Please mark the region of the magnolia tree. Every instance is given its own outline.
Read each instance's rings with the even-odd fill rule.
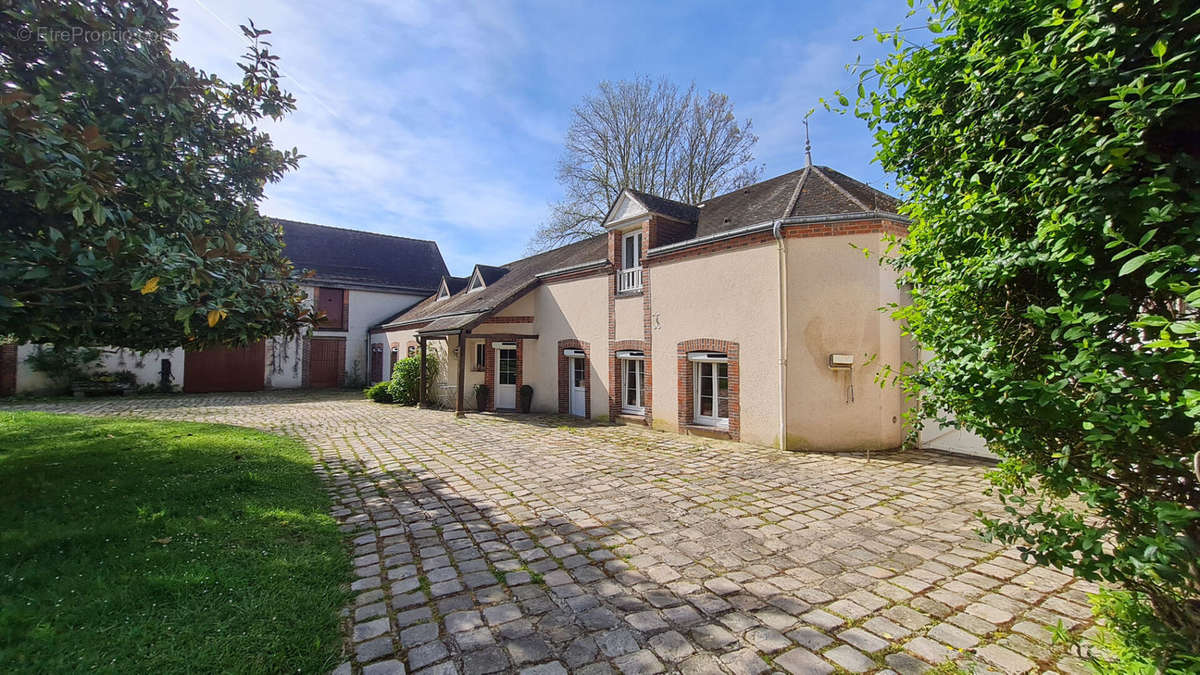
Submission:
[[[240,62],[242,80],[232,83],[199,71],[171,56],[175,17],[164,1],[17,0],[0,9],[0,211],[5,225],[0,231],[0,332],[21,340],[69,345],[114,345],[139,349],[245,343],[267,336],[293,334],[309,321],[294,271],[284,256],[280,230],[256,210],[264,187],[298,165],[298,152],[277,150],[255,124],[265,118],[277,119],[294,109],[294,99],[279,88],[279,70],[260,29],[242,27],[252,46]]]
[[[1193,462],[1200,445],[1200,360],[1200,7],[1181,0],[1126,2],[1066,0],[933,0],[927,4],[930,43],[916,45],[908,28],[878,35],[894,46],[894,54],[863,74],[856,110],[874,131],[880,163],[900,179],[913,227],[888,258],[912,290],[912,304],[895,312],[933,359],[900,377],[919,397],[922,417],[947,419],[981,435],[1004,458],[992,479],[1008,516],[984,521],[987,537],[1020,547],[1031,559],[1124,589],[1099,601],[1119,639],[1109,645],[1128,661],[1120,666],[1195,673],[1200,667],[1200,493]]]

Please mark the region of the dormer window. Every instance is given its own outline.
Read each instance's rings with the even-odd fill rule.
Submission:
[[[446,281],[443,279],[439,288],[436,300],[440,301],[450,298],[450,293]]]
[[[467,292],[470,293],[483,290],[486,286],[478,269],[476,269],[473,274],[468,285]]]
[[[639,229],[622,235],[622,249],[621,268],[618,272],[617,287],[618,292],[633,292],[642,290],[642,270],[641,266],[642,244],[642,231]]]

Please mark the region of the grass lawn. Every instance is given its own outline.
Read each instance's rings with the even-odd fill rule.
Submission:
[[[7,672],[326,672],[337,664],[341,643],[338,613],[348,599],[349,563],[336,523],[328,515],[329,500],[300,442],[229,426],[0,412],[0,670]]]

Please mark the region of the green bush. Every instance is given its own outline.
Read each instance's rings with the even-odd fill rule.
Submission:
[[[420,355],[415,355],[398,361],[393,369],[392,378],[387,387],[395,403],[403,405],[416,405],[418,401],[419,375],[420,369]],[[439,374],[439,361],[433,353],[426,353],[426,402],[434,403],[433,392],[433,385]]]
[[[1119,585],[1130,595],[1100,607],[1121,619],[1110,625],[1145,663],[1195,672],[1200,651],[1200,487],[1191,465],[1200,445],[1200,142],[1200,12],[1194,0],[1111,2],[1091,0],[931,0],[917,11],[928,12],[926,39],[904,31],[879,34],[895,52],[862,75],[857,112],[873,129],[882,168],[897,175],[912,223],[907,237],[885,254],[912,293],[912,302],[895,313],[931,358],[901,377],[919,400],[918,417],[946,420],[980,434],[1004,458],[992,480],[1007,513],[985,521],[985,534],[1040,563],[1071,570],[1077,577]]]
[[[366,398],[377,403],[390,404],[395,402],[395,401],[389,389],[391,383],[387,381],[377,383],[364,390],[364,394]]]
[[[33,370],[43,374],[57,386],[65,388],[71,381],[88,379],[99,364],[101,354],[100,350],[89,347],[76,347],[54,344],[52,345],[41,345],[25,360]]]

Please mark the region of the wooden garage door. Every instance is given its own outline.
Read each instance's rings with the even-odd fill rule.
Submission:
[[[185,356],[184,381],[184,392],[195,393],[262,390],[264,385],[265,357],[265,342],[260,342],[243,348],[225,349],[218,348],[195,352],[187,352]]]
[[[334,388],[340,386],[340,376],[344,372],[345,354],[345,338],[312,338],[310,343],[309,366],[309,387],[314,388]]]

